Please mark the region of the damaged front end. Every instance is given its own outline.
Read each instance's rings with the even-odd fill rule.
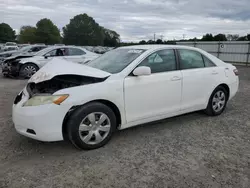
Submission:
[[[102,78],[98,78],[86,76],[76,75],[58,75],[49,80],[47,80],[40,82],[37,83],[33,82],[28,83],[27,87],[26,88],[30,98],[33,96],[38,95],[47,95],[45,94],[51,95],[56,92],[62,89],[80,86],[83,85],[92,84],[101,82],[105,81],[108,77]]]
[[[23,57],[24,58],[33,57],[30,55],[18,55],[20,56],[10,57],[5,59],[2,63],[2,72],[4,76],[12,76],[16,77],[19,76],[19,72],[22,65],[22,64],[19,63]]]
[[[15,77],[19,75],[19,72],[21,65],[20,63],[19,65],[20,59],[16,59],[14,60],[5,60],[2,64],[2,72],[4,76],[15,76]]]

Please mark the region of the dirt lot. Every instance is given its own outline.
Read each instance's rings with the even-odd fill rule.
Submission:
[[[250,68],[240,67],[240,90],[236,97],[229,103],[225,113],[218,117],[209,117],[199,112],[193,113],[178,117],[172,118],[162,121],[117,132],[109,144],[100,149],[89,151],[79,151],[66,142],[44,143],[29,139],[16,133],[11,120],[11,107],[14,97],[23,87],[26,81],[0,78],[0,187],[37,187],[41,188],[58,187],[136,187],[238,187],[250,187]]]

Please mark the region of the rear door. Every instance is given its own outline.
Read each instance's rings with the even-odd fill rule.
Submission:
[[[69,61],[75,62],[76,63],[80,63],[80,64],[85,62],[86,57],[85,56],[86,53],[81,49],[79,48],[65,48],[64,58]]]
[[[197,51],[193,50],[183,49],[178,49],[179,57],[180,69],[182,74],[183,80],[182,92],[181,109],[184,110],[197,110],[206,108],[207,101],[213,90],[218,82],[218,77],[219,73],[216,66],[206,57]]]

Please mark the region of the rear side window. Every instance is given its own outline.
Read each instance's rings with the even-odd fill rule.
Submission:
[[[215,65],[213,62],[203,55],[203,57],[204,63],[206,67],[214,67]]]
[[[40,51],[40,48],[38,47],[34,47],[30,50],[33,52],[37,52]]]
[[[198,52],[192,50],[188,50],[180,49],[182,50],[177,50],[179,51],[180,59],[180,68],[183,69],[187,69],[204,68],[205,66],[203,60],[203,59],[202,55]]]
[[[71,56],[78,56],[86,54],[83,50],[75,48],[69,48],[68,51],[68,55]]]
[[[64,56],[64,52],[65,53],[63,48],[61,49],[55,49],[45,54],[46,55],[48,55],[52,57],[57,56]]]

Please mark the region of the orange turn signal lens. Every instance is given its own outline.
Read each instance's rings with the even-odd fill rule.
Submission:
[[[61,96],[57,99],[54,101],[52,102],[55,104],[60,105],[63,101],[67,99],[69,95],[63,95]]]

